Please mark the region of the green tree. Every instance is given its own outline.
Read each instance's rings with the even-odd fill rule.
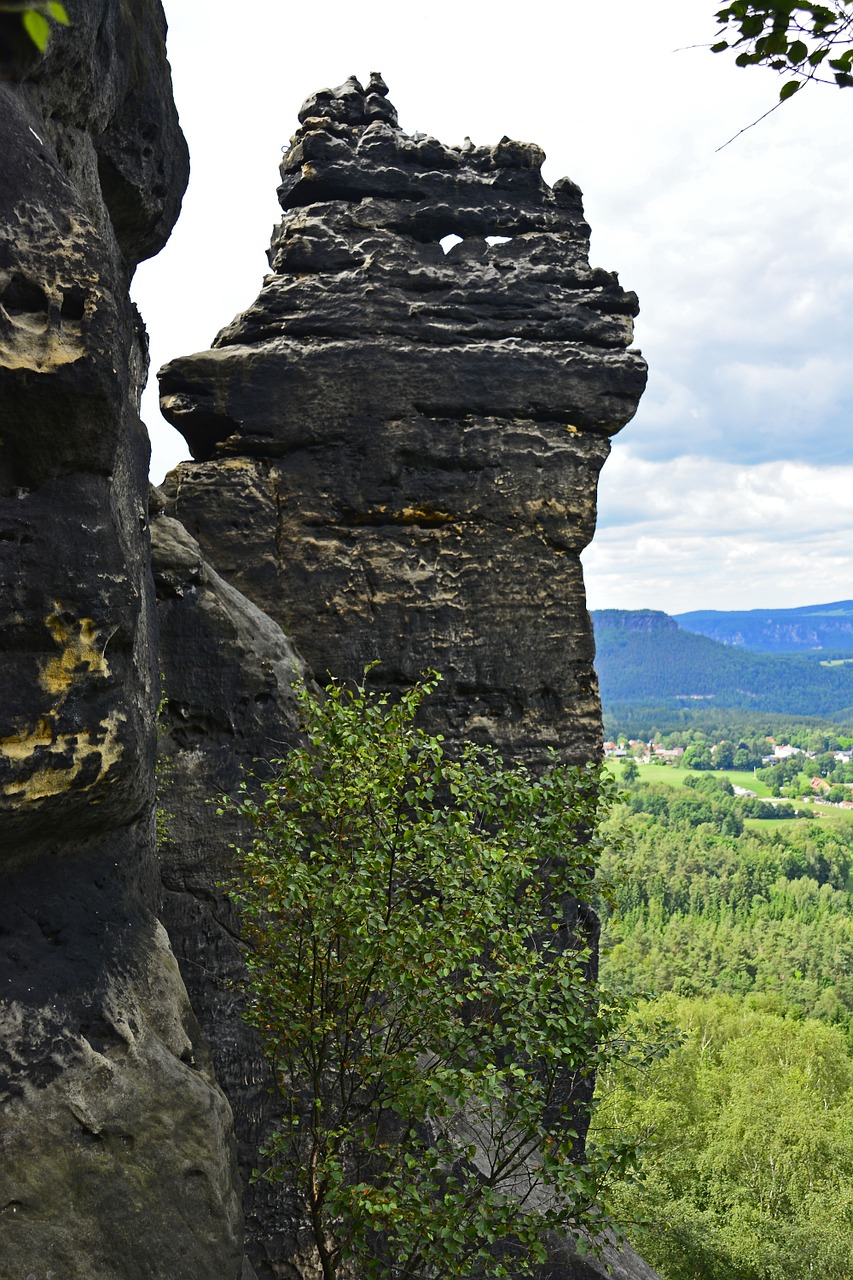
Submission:
[[[812,3],[808,0],[773,0],[763,3],[752,0],[733,0],[714,15],[725,29],[727,37],[719,40],[711,47],[714,52],[737,49],[736,61],[739,66],[768,65],[786,78],[779,92],[781,101],[788,99],[806,82],[816,80],[835,84],[840,87],[853,87],[853,0],[830,0],[826,3]]]
[[[712,761],[714,769],[729,769],[734,767],[735,753],[735,744],[729,741],[722,741],[714,746],[712,750]]]
[[[495,752],[467,744],[456,759],[413,723],[420,703],[437,682],[432,676],[398,700],[330,685],[323,700],[299,689],[306,745],[276,763],[258,798],[246,793],[238,808],[256,829],[252,846],[238,854],[243,876],[234,890],[248,944],[248,1020],[262,1035],[285,1106],[281,1126],[267,1145],[261,1178],[289,1180],[298,1199],[304,1238],[326,1280],[337,1276],[346,1259],[354,1260],[359,1277],[455,1277],[485,1265],[492,1278],[522,1272],[544,1257],[544,1231],[583,1233],[606,1223],[596,1209],[605,1181],[633,1166],[632,1142],[582,1147],[594,1072],[613,1058],[617,1003],[593,983],[592,871],[599,818],[613,791],[598,769],[552,766],[536,781],[522,768],[505,768]]]
[[[639,780],[640,772],[635,759],[630,757],[624,761],[622,768],[621,780],[626,786],[630,786],[634,784]]]
[[[610,1209],[639,1225],[630,1234],[639,1248],[666,1280],[808,1280],[817,1274],[829,1280],[848,1280],[853,1274],[853,1083],[844,1037],[838,1029],[811,1020],[795,1021],[728,996],[702,1000],[667,997],[640,1010],[637,1035],[667,1015],[682,1032],[682,1044],[665,1060],[644,1074],[615,1068],[600,1078],[601,1105],[596,1122],[649,1142],[643,1183],[613,1187]]]
[[[712,769],[711,749],[706,745],[691,745],[685,752],[683,759],[684,767],[697,770]]]

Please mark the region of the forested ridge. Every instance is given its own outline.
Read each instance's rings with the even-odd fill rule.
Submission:
[[[824,665],[817,658],[796,654],[751,653],[681,629],[672,617],[654,610],[606,610],[592,612],[596,645],[596,664],[605,714],[627,705],[694,706],[708,701],[720,707],[796,715],[838,717],[853,706],[853,664]]]
[[[837,735],[853,734],[853,709],[844,709],[831,723],[818,716],[797,716],[780,713],[721,708],[705,703],[686,706],[625,703],[606,709],[603,718],[606,739],[614,739],[620,732],[627,737],[646,741],[664,736],[686,745],[695,739],[711,744],[724,740],[763,742],[766,753],[768,736],[780,742],[792,742],[810,750],[825,750],[830,740],[842,741]]]
[[[686,631],[700,634],[726,644],[764,653],[782,652],[795,653],[835,650],[850,653],[853,649],[853,601],[845,600],[825,604],[787,609],[756,609],[743,611],[699,610],[673,615],[674,620]]]
[[[600,1082],[599,1127],[647,1142],[644,1178],[617,1188],[610,1208],[627,1223],[628,1235],[666,1280],[796,1280],[817,1276],[847,1280],[853,1273],[853,817],[842,810],[738,796],[722,772],[628,765],[629,788],[610,820],[601,876],[615,884],[616,908],[604,921],[602,979],[642,993],[629,1035],[659,1037],[665,1025],[675,1029],[676,1048],[648,1072],[614,1068]],[[782,768],[757,772],[756,786],[765,795],[780,791]],[[829,765],[830,754],[806,762],[807,772]],[[795,807],[818,816],[795,818]],[[802,789],[803,773],[790,792]]]

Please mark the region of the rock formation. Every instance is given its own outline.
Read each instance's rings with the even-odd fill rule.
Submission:
[[[567,179],[550,188],[540,179],[541,150],[504,139],[496,147],[445,147],[434,139],[402,133],[380,76],[364,90],[355,80],[309,98],[282,168],[283,221],[273,234],[270,274],[256,303],[219,334],[212,350],[175,360],[161,374],[164,413],[183,431],[195,459],[172,472],[164,487],[166,514],[152,523],[168,701],[168,806],[177,814],[164,850],[165,918],[234,1114],[246,1162],[274,1117],[256,1044],[239,1024],[235,998],[217,989],[211,971],[239,974],[239,954],[217,880],[227,877],[231,831],[200,818],[201,797],[236,786],[235,760],[247,763],[296,733],[286,687],[290,637],[318,676],[353,677],[378,657],[377,683],[407,685],[429,666],[445,675],[430,725],[452,737],[482,737],[535,764],[552,745],[574,760],[595,757],[602,736],[579,554],[594,532],[596,479],[614,433],[632,416],[644,384],[645,365],[629,347],[636,302],[609,273],[589,268],[580,193]],[[265,1186],[248,1191],[248,1249],[259,1276],[294,1275],[287,1189]],[[563,1242],[555,1253],[554,1278],[598,1275]],[[624,1276],[652,1276],[634,1259]],[[445,253],[444,236],[461,238]]]
[[[645,383],[645,364],[629,345],[636,302],[611,273],[590,267],[580,190],[566,178],[549,188],[541,178],[542,150],[504,138],[496,146],[447,147],[433,138],[401,132],[380,75],[363,88],[355,79],[309,98],[281,167],[282,223],[273,231],[269,275],[256,302],[219,334],[211,350],[172,361],[161,373],[163,412],[184,434],[196,462],[181,465],[167,481],[168,511],[183,522],[221,573],[282,626],[318,676],[350,676],[378,658],[377,683],[401,687],[432,666],[445,676],[429,726],[453,737],[480,737],[535,763],[552,744],[574,759],[589,759],[600,749],[600,716],[579,555],[593,534],[597,476],[614,433],[632,416]]]
[[[608,273],[590,269],[579,190],[565,179],[550,190],[540,178],[541,151],[523,143],[454,147],[400,131],[381,76],[313,95],[282,167],[282,221],[269,252],[273,270],[257,303],[220,335],[212,351],[173,362],[162,377],[167,412],[185,432],[196,461],[180,467],[151,507],[151,574],[146,483],[148,447],[137,406],[147,367],[145,333],[127,295],[135,265],[161,248],[176,218],[187,178],[187,155],[173,107],[160,1],[76,0],[72,26],[56,33],[44,58],[21,35],[19,14],[0,15],[0,496],[0,600],[3,606],[0,795],[0,1278],[67,1276],[80,1280],[249,1280],[229,1096],[245,1173],[276,1116],[263,1057],[239,1015],[240,944],[220,882],[230,875],[230,844],[245,834],[207,806],[254,762],[284,752],[299,733],[289,682],[306,667],[348,678],[379,657],[378,681],[394,688],[435,666],[446,676],[432,722],[452,737],[479,736],[536,763],[551,744],[575,759],[596,755],[601,728],[578,554],[593,532],[595,481],[612,433],[631,417],[644,382],[644,363],[628,346],[636,303]],[[287,1189],[248,1188],[249,1252],[261,1278],[297,1274]],[[158,667],[166,678],[160,858],[155,858],[154,777]],[[600,1274],[557,1241],[550,1276],[573,1280]],[[637,1259],[614,1264],[628,1280],[654,1280]],[[162,650],[157,653],[156,582]]]
[[[146,513],[148,445],[137,407],[147,362],[144,332],[127,294],[136,262],[160,250],[176,218],[187,179],[187,154],[173,105],[160,0],[77,0],[71,27],[56,30],[45,58],[22,39],[19,13],[0,17],[0,150],[0,607],[3,619],[0,680],[0,1277],[74,1277],[78,1280],[237,1280],[242,1270],[241,1216],[230,1115],[157,911],[160,894],[153,843],[154,714],[158,683]]]
[[[249,1181],[258,1163],[258,1148],[274,1128],[277,1112],[270,1073],[257,1036],[241,1020],[240,993],[245,974],[237,926],[224,888],[234,872],[232,846],[252,839],[231,810],[216,816],[210,803],[223,794],[236,795],[241,781],[264,771],[264,761],[284,755],[297,738],[298,722],[291,682],[307,675],[304,665],[277,624],[220,577],[204,559],[199,548],[180,523],[162,514],[162,504],[155,498],[151,532],[154,576],[159,606],[162,667],[166,696],[161,714],[160,861],[164,887],[162,917],[173,943],[191,1000],[210,1042],[216,1075],[232,1104],[245,1189],[244,1204],[248,1250],[260,1277],[282,1274],[272,1268],[291,1258],[296,1248],[287,1188]]]

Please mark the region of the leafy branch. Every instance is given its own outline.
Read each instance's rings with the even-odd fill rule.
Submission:
[[[766,3],[757,3],[753,0],[734,0],[715,14],[725,33],[734,28],[734,38],[721,38],[711,46],[712,52],[718,53],[733,49],[738,51],[735,59],[737,66],[766,65],[786,77],[779,94],[780,102],[784,102],[810,81],[834,84],[841,88],[853,86],[853,0],[830,0],[830,4],[812,3],[808,0],[772,0]]]
[[[236,807],[255,832],[251,846],[237,852],[242,875],[231,888],[248,946],[248,1021],[260,1031],[285,1106],[283,1119],[265,1148],[261,1179],[286,1180],[298,1198],[304,1240],[325,1280],[335,1280],[349,1261],[366,1280],[450,1280],[486,1266],[492,1278],[525,1273],[545,1259],[545,1233],[575,1234],[581,1249],[607,1225],[599,1208],[603,1186],[631,1169],[637,1156],[633,1142],[582,1148],[595,1070],[625,1051],[617,1033],[622,1003],[593,981],[592,942],[582,921],[592,915],[599,818],[611,801],[612,786],[595,767],[570,769],[554,761],[541,779],[505,765],[495,752],[467,744],[456,757],[414,723],[420,703],[439,681],[431,675],[393,704],[386,696],[330,685],[322,700],[298,688],[306,745],[273,764],[274,774],[254,795],[247,789]]]
[[[42,52],[46,50],[51,34],[51,22],[66,26],[70,25],[70,19],[64,6],[56,0],[0,0],[0,14],[20,14],[23,27],[33,44]]]

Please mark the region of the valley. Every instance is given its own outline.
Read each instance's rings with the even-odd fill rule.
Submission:
[[[629,1239],[667,1280],[805,1280],[815,1274],[845,1280],[853,1253],[853,787],[853,730],[843,706],[836,717],[819,715],[805,688],[784,687],[799,667],[811,677],[822,669],[816,657],[743,653],[707,637],[690,635],[661,613],[612,615],[596,623],[605,711],[606,768],[621,787],[621,798],[607,821],[601,869],[603,927],[601,973],[605,987],[632,994],[626,1037],[671,1038],[670,1051],[648,1071],[617,1065],[599,1078],[597,1138],[631,1136],[645,1152],[642,1180],[615,1187],[609,1208],[625,1223]],[[788,674],[764,687],[765,709],[719,705],[738,659],[759,663],[752,670]],[[703,679],[700,667],[687,665],[699,652],[706,657],[705,685],[719,696],[684,706],[667,694],[677,679]]]

